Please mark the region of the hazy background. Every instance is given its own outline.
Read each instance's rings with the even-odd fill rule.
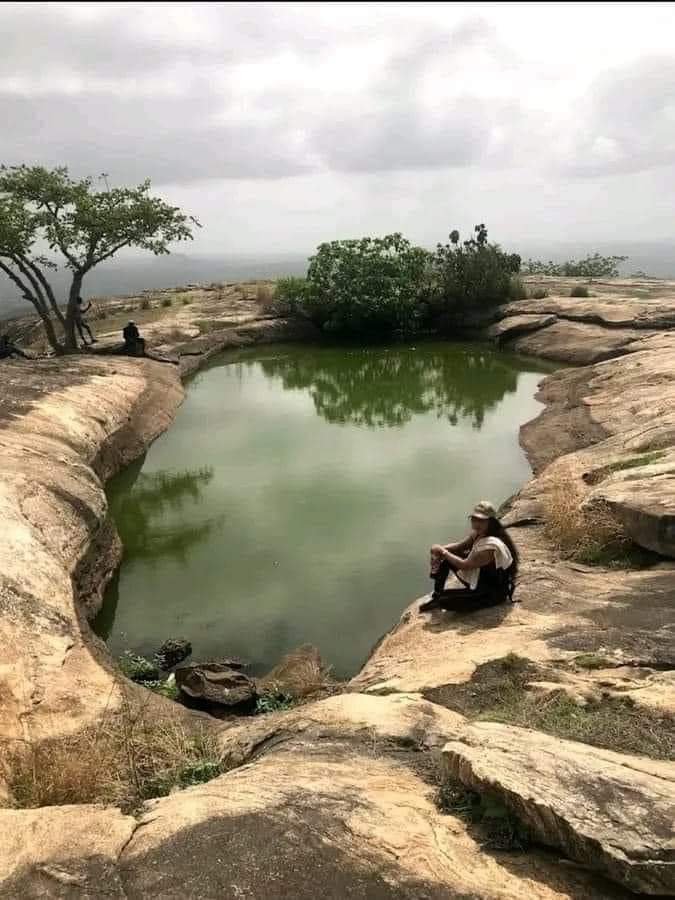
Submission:
[[[138,261],[128,257],[89,278],[86,293],[118,293],[194,280],[231,279],[302,271],[304,258],[322,240],[402,230],[414,242],[431,247],[455,226],[466,232],[478,221],[487,222],[491,238],[523,254],[559,259],[593,250],[630,255],[626,270],[675,277],[675,9],[673,4],[247,4],[3,3],[0,8],[3,54],[0,58],[0,162],[68,164],[75,175],[107,173],[111,183],[135,183],[149,176],[158,192],[204,222],[193,245],[174,258]],[[4,308],[15,292],[0,282]]]

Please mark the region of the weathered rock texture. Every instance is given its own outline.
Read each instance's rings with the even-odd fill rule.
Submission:
[[[469,788],[497,795],[541,843],[563,850],[570,858],[605,872],[634,891],[660,895],[675,895],[675,764],[632,757],[593,747],[491,722],[481,722],[465,728],[456,739],[445,746],[443,756],[448,773]]]
[[[540,733],[489,723],[473,724],[418,692],[469,681],[479,664],[516,652],[557,674],[552,684],[531,684],[532,690],[565,690],[573,697],[623,696],[662,714],[675,710],[673,642],[675,595],[673,457],[675,438],[675,285],[618,281],[591,285],[591,300],[569,299],[570,282],[542,279],[551,297],[506,306],[491,334],[518,350],[581,365],[546,378],[540,393],[546,408],[521,434],[536,475],[511,502],[507,516],[523,558],[516,605],[465,616],[419,616],[414,603],[342,694],[298,708],[225,725],[212,720],[227,773],[201,786],[151,801],[134,817],[93,805],[26,810],[0,809],[0,897],[239,898],[422,898],[582,900],[628,897],[624,885],[654,893],[672,892],[672,833],[667,833],[673,793],[671,765],[565,742]],[[256,287],[215,286],[180,292],[164,316],[160,293],[151,295],[153,319],[142,327],[151,344],[181,364],[174,366],[139,360],[81,358],[39,363],[3,362],[0,368],[0,514],[3,525],[0,564],[0,738],[8,745],[82,730],[119,702],[119,678],[104,646],[91,635],[86,622],[119,558],[118,540],[108,520],[102,482],[167,427],[182,397],[180,379],[224,347],[303,336],[308,327],[273,317],[256,302]],[[563,561],[544,528],[545,499],[562,480],[584,505],[608,504],[636,542],[667,557],[644,571],[605,570]],[[446,763],[470,787],[497,792],[556,853],[493,854],[459,817],[439,813],[435,800],[444,744]],[[580,654],[597,654],[604,667],[581,670],[569,665]],[[581,861],[599,874],[559,863],[559,852]],[[178,715],[179,706],[152,697],[162,715]],[[139,303],[119,301],[120,317]],[[277,671],[271,682],[290,678],[288,668]]]

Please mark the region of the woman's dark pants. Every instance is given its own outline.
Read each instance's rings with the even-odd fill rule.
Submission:
[[[458,576],[458,569],[447,560],[443,560],[440,564],[437,572],[431,576],[434,580],[434,591],[432,597],[440,608],[450,611],[461,612],[468,612],[481,608],[485,608],[497,605],[505,600],[495,584],[492,583],[484,568],[480,570],[478,583],[475,589],[467,587],[456,589],[445,590],[445,583],[451,571]]]

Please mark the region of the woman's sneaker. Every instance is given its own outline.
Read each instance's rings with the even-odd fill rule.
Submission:
[[[429,600],[421,604],[419,608],[419,612],[422,613],[434,610],[440,608],[439,598],[436,594],[431,594]]]

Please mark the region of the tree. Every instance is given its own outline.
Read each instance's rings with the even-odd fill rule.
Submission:
[[[601,256],[598,252],[579,260],[570,259],[562,263],[555,263],[551,260],[545,261],[528,259],[523,266],[523,274],[575,277],[598,278],[606,277],[611,278],[618,277],[620,265],[627,261],[628,257],[619,255]]]
[[[160,255],[169,253],[170,242],[192,239],[192,226],[199,226],[198,222],[157,197],[151,197],[149,180],[133,188],[108,188],[95,191],[91,177],[76,181],[70,177],[66,166],[48,170],[41,166],[0,167],[0,268],[35,308],[43,323],[49,343],[57,355],[77,351],[75,324],[78,300],[86,273],[125,247],[136,247]],[[58,266],[45,250],[63,257],[72,277],[65,305],[59,303],[49,282],[48,273]]]

